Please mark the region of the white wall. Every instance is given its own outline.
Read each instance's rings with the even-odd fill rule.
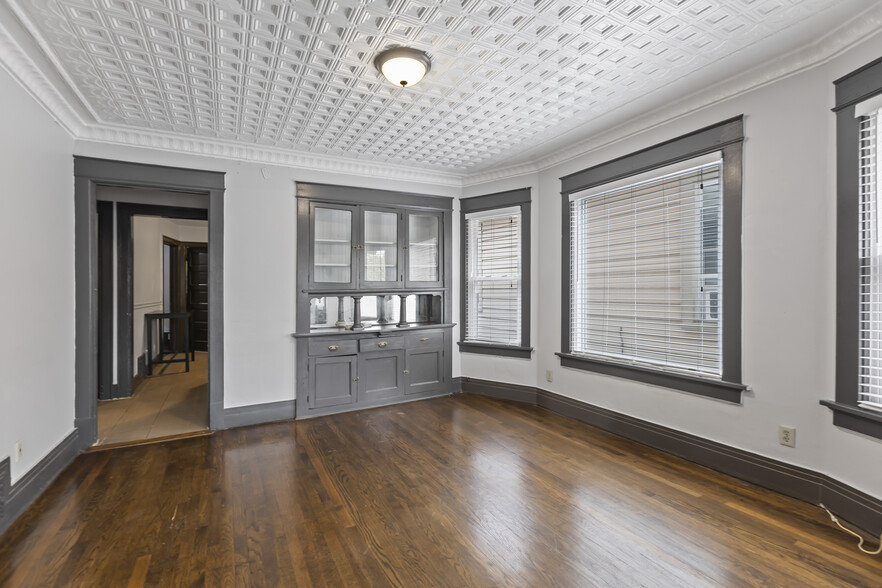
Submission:
[[[534,264],[534,278],[540,286],[532,313],[540,318],[532,374],[515,360],[498,358],[492,363],[463,354],[462,375],[521,383],[531,380],[541,388],[693,434],[829,474],[872,495],[882,496],[882,468],[865,465],[880,463],[881,441],[832,426],[832,413],[818,401],[834,398],[835,274],[835,128],[832,81],[880,56],[878,35],[831,62],[637,134],[541,172],[534,198],[534,220],[539,226],[532,242],[542,263]],[[740,114],[745,116],[743,216],[743,382],[751,387],[740,407],[679,392],[563,367],[554,353],[560,350],[561,218],[560,177]],[[797,427],[797,446],[794,450],[777,444],[777,429],[780,424]],[[467,194],[491,193],[516,186],[510,180],[468,187]],[[554,383],[545,382],[545,369],[554,371]]]
[[[0,275],[4,281],[0,293],[0,307],[3,311],[0,351],[0,458],[13,454],[15,441],[22,441],[22,461],[11,463],[12,482],[16,481],[73,431],[74,411],[74,240],[72,140],[34,100],[4,71],[0,70],[0,174],[3,180],[3,209],[0,215]]]
[[[138,357],[145,353],[147,348],[146,333],[144,326],[144,317],[147,313],[162,312],[162,273],[163,269],[162,248],[163,224],[167,224],[166,220],[158,217],[134,216],[132,220],[133,262],[132,272],[133,304],[133,322],[132,326],[133,348],[133,374],[139,374]],[[155,355],[159,344],[157,333],[154,326],[153,355]]]
[[[172,219],[164,219],[166,223],[163,228],[164,234],[181,242],[204,243],[208,243],[208,222],[200,220]]]

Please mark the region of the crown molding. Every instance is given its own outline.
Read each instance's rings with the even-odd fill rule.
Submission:
[[[334,156],[311,154],[281,149],[242,144],[224,140],[120,126],[97,121],[94,113],[84,107],[67,78],[61,76],[56,62],[30,31],[14,0],[0,0],[0,65],[71,135],[74,140],[164,150],[178,153],[232,160],[268,164],[376,178],[423,183],[442,186],[460,187],[462,174],[379,162],[370,162]]]
[[[44,68],[52,67],[47,60],[42,68],[33,56],[45,58],[45,54],[35,43],[33,35],[23,26],[17,15],[13,13],[8,3],[0,0],[0,67],[12,76],[33,99],[39,104],[74,138],[84,129],[85,121],[78,111],[44,72]]]
[[[155,149],[183,154],[306,169],[367,177],[424,183],[441,186],[461,187],[461,174],[435,171],[380,162],[364,161],[326,155],[316,155],[282,149],[249,145],[211,138],[107,125],[87,125],[76,139],[96,143]]]
[[[755,67],[739,75],[683,97],[622,124],[612,126],[596,135],[544,156],[519,164],[468,174],[463,177],[463,188],[531,173],[537,173],[629,139],[645,132],[681,119],[696,112],[822,65],[861,43],[882,30],[882,3],[878,3],[810,45],[792,51],[773,62]]]
[[[443,171],[319,154],[313,154],[160,131],[119,126],[95,121],[93,115],[81,102],[57,67],[10,7],[15,0],[0,0],[0,65],[16,79],[34,99],[44,107],[75,140],[156,149],[187,154],[386,179],[434,184],[439,186],[466,187],[543,171],[623,141],[696,112],[825,63],[882,29],[882,4],[877,4],[810,45],[791,52],[771,63],[756,67],[735,77],[689,95],[621,124],[612,126],[587,139],[526,162],[471,173],[464,171]],[[580,126],[583,133],[589,126],[599,127],[603,124],[596,121]]]

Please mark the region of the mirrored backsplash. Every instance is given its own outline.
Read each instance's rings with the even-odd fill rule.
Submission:
[[[310,330],[352,328],[354,323],[355,299],[351,296],[322,296],[310,298]],[[394,327],[400,324],[401,295],[387,295],[385,296],[363,296],[360,303],[361,323],[364,328],[389,326]],[[408,325],[441,323],[441,296],[429,294],[407,295],[405,301],[406,308],[405,321]]]

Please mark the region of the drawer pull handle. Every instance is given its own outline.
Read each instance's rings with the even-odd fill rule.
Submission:
[[[409,374],[409,370],[406,370],[406,369],[401,372],[404,374]]]
[[[339,346],[337,345],[329,345],[328,348],[329,351],[337,351],[339,348]]]
[[[377,347],[384,348],[388,345],[388,342],[379,342]]]
[[[430,340],[430,338],[428,337],[423,337],[419,340],[422,342],[426,342]]]

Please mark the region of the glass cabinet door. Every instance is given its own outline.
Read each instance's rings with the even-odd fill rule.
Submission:
[[[353,224],[354,208],[338,207],[323,205],[315,205],[312,209],[312,249],[311,286],[346,287],[354,287],[353,261]]]
[[[441,216],[433,213],[422,213],[412,212],[407,214],[407,233],[408,237],[407,246],[407,287],[416,287],[441,286]]]
[[[399,225],[399,213],[392,211],[363,209],[363,247],[361,259],[361,286],[400,286],[398,253],[399,243],[398,237]]]

